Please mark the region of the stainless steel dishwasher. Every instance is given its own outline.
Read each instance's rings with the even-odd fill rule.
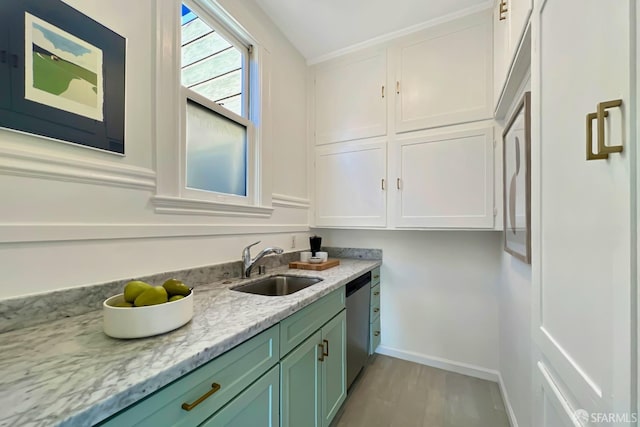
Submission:
[[[370,291],[371,275],[371,271],[346,284],[346,291],[347,329],[347,388],[349,388],[364,366],[368,358],[369,338]]]

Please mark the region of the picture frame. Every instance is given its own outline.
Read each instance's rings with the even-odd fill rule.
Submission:
[[[503,142],[503,222],[504,250],[516,258],[531,265],[531,96],[530,92],[526,92],[508,121],[502,136]]]
[[[22,0],[4,4],[0,10],[0,71],[0,127],[124,155],[126,39],[60,0]]]

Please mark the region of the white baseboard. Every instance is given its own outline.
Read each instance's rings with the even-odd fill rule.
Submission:
[[[397,349],[381,345],[376,350],[377,353],[437,368],[461,374],[494,382],[499,383],[500,375],[498,371],[478,366],[437,357],[425,355],[418,353],[407,351]]]
[[[500,373],[498,373],[499,377],[499,387],[502,395],[503,401],[511,427],[518,427],[518,424],[516,416],[510,401],[506,386]]]

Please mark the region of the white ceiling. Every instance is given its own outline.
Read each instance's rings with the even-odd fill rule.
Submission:
[[[312,0],[255,0],[259,5],[271,18],[298,50],[311,62],[318,58],[353,45],[394,32],[473,7],[487,4],[487,0]]]

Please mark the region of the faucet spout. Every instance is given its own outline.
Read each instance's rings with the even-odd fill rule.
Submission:
[[[253,267],[260,259],[269,254],[274,253],[280,255],[285,251],[281,248],[277,247],[269,247],[262,250],[255,258],[251,259],[250,248],[261,242],[259,241],[244,248],[242,255],[244,277],[250,277],[250,274]]]

